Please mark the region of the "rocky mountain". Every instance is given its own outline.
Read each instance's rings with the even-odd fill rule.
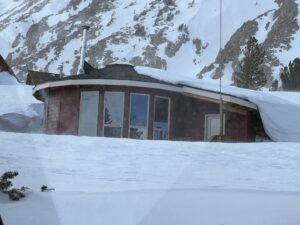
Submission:
[[[100,67],[113,62],[120,61],[157,68],[204,79],[218,78],[220,69],[218,64],[225,63],[225,81],[231,84],[231,76],[238,60],[241,56],[241,50],[245,45],[250,36],[255,36],[266,50],[268,55],[268,65],[266,69],[270,81],[278,76],[280,69],[295,57],[299,57],[300,41],[299,23],[300,19],[299,6],[300,0],[223,0],[222,52],[219,52],[219,18],[220,13],[219,0],[13,0],[9,1],[0,0],[0,52],[11,65],[18,76],[24,80],[27,69],[47,71],[57,73],[59,64],[63,64],[63,73],[68,74],[76,73],[79,60],[82,31],[81,26],[87,24],[91,26],[88,35],[88,60],[94,67]]]

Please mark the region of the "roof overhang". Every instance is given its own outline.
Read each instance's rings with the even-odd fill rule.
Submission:
[[[76,80],[70,80],[54,81],[41,84],[37,85],[33,88],[33,92],[34,96],[38,92],[45,89],[60,87],[71,86],[91,85],[92,86],[97,85],[120,86],[136,87],[162,90],[180,93],[188,95],[203,97],[213,100],[215,102],[220,100],[220,94],[212,91],[204,90],[191,87],[174,85],[146,82],[139,81],[121,80],[99,79],[78,79]],[[251,102],[244,99],[232,96],[226,94],[222,94],[222,98],[224,102],[232,103],[248,108],[257,110],[257,106]]]

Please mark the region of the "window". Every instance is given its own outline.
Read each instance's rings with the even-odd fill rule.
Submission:
[[[104,105],[105,103],[104,112],[104,136],[107,137],[122,137],[123,120],[124,110],[124,93],[120,92],[105,92]]]
[[[83,91],[85,92],[81,92],[80,107],[79,124],[79,132],[78,130],[79,135],[84,136],[97,136],[97,130],[98,116],[99,96],[99,92],[97,91]]]
[[[157,97],[155,97],[154,102],[154,132],[153,139],[158,140],[168,140],[169,138],[169,114],[170,102],[169,98]]]
[[[129,134],[130,138],[141,139],[145,139],[147,138],[148,120],[148,108],[149,96],[140,94],[131,94],[130,103],[130,127]]]

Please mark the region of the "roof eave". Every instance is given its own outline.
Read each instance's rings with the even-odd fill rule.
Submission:
[[[72,80],[68,80],[54,81],[41,84],[37,85],[33,88],[33,95],[38,98],[38,92],[42,90],[51,88],[60,87],[70,86],[89,85],[101,85],[120,86],[137,87],[153,89],[157,89],[185,94],[186,93],[200,96],[204,96],[211,99],[218,100],[220,95],[217,93],[211,91],[198,89],[182,85],[178,85],[155,83],[138,81],[126,80],[120,80],[98,79],[77,79]],[[257,110],[257,106],[249,101],[236,97],[224,94],[223,95],[223,101],[232,103],[243,106],[248,108]]]

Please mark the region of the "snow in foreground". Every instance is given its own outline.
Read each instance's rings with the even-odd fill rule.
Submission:
[[[27,225],[43,224],[48,225],[65,224],[69,225],[90,224],[126,225],[141,224],[188,225],[192,224],[257,225],[300,225],[299,211],[300,203],[300,144],[290,143],[236,144],[224,144],[153,141],[139,141],[124,139],[90,138],[86,137],[37,135],[6,133],[0,133],[0,173],[9,170],[17,170],[21,173],[14,183],[17,186],[25,185],[32,188],[25,199],[17,203],[10,203],[5,196],[0,195],[0,210],[6,225]],[[56,189],[50,193],[40,193],[39,189],[44,184]]]

